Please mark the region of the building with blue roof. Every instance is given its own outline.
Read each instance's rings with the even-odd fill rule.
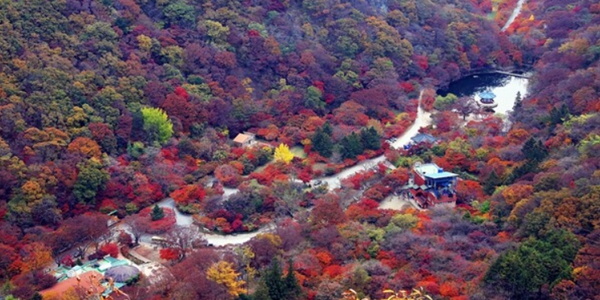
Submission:
[[[448,203],[454,205],[456,201],[456,187],[458,178],[457,174],[451,172],[445,171],[434,163],[428,163],[424,164],[420,163],[415,163],[412,170],[411,174],[413,185],[408,190],[411,195],[422,208],[426,208],[434,206],[441,203]]]
[[[495,100],[496,95],[490,91],[484,91],[477,96],[479,96],[479,100],[477,101],[478,105],[484,108],[494,108],[498,106],[497,102]]]
[[[438,141],[439,140],[430,134],[422,133],[418,133],[418,134],[411,138],[411,139],[414,144],[427,143],[432,144]]]

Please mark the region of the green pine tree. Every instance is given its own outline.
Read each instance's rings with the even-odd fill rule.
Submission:
[[[322,130],[325,134],[326,134],[330,136],[333,134],[333,129],[330,123],[328,121],[323,125]]]
[[[343,159],[354,159],[358,155],[362,154],[364,151],[363,145],[360,136],[354,132],[353,133],[343,138],[340,142],[340,153]]]
[[[273,300],[282,300],[286,299],[287,293],[286,293],[284,281],[282,279],[282,272],[281,267],[277,258],[274,258],[270,266],[267,270],[265,274],[265,281],[268,291],[269,297]]]
[[[501,183],[500,179],[495,172],[496,171],[492,171],[485,182],[483,189],[486,194],[491,195],[494,193],[496,186],[497,186]]]
[[[569,109],[567,105],[563,103],[560,110],[563,121],[563,122],[568,120],[569,118],[570,120],[570,113]]]
[[[164,212],[162,208],[157,205],[155,205],[151,213],[151,219],[154,221],[159,220],[163,218],[164,218]]]
[[[340,154],[343,159],[352,158],[356,157],[353,153],[351,144],[347,136],[344,136],[340,141],[339,146],[339,150]]]
[[[553,125],[558,124],[561,122],[561,118],[560,113],[556,107],[553,107],[549,115],[550,121],[550,125]]]
[[[43,300],[43,298],[41,294],[37,292],[36,293],[35,292],[31,298],[31,300]]]
[[[272,299],[269,294],[269,290],[267,286],[266,282],[263,277],[263,279],[261,279],[258,286],[256,290],[252,296],[252,300],[272,300]]]
[[[331,156],[333,152],[333,144],[330,135],[326,133],[324,129],[318,128],[315,132],[311,140],[312,148],[316,151],[322,156],[327,158]]]
[[[360,137],[364,148],[372,150],[377,150],[381,148],[381,138],[375,128],[371,126],[367,129],[368,128],[363,128],[360,133]]]
[[[288,272],[284,278],[284,282],[285,290],[288,296],[287,299],[298,299],[301,292],[301,289],[297,279],[294,272],[292,260],[288,260]]]
[[[522,106],[522,97],[520,91],[518,91],[516,97],[513,107],[513,111],[515,111],[521,108]]]
[[[522,147],[522,152],[528,160],[537,162],[541,162],[548,154],[547,150],[541,141],[537,141],[533,138],[528,139]]]
[[[568,107],[564,104],[558,109],[557,107],[553,107],[549,114],[550,124],[552,126],[558,124],[560,124],[567,120],[568,120],[570,113]]]
[[[355,156],[362,154],[364,151],[364,147],[361,140],[360,136],[355,132],[353,132],[349,137],[349,142],[350,140],[352,146],[352,150]]]
[[[550,290],[560,281],[571,277],[572,269],[571,265],[580,246],[579,242],[573,233],[562,230],[551,230],[539,239],[531,238],[522,243],[517,249],[509,250],[498,257],[488,270],[484,277],[484,282],[491,286],[502,289],[511,295],[510,299],[539,299],[544,286],[548,286]]]
[[[265,271],[254,294],[252,296],[252,300],[288,300],[299,299],[301,292],[301,288],[298,282],[293,269],[293,265],[291,260],[289,260],[288,272],[285,277],[282,277],[282,270],[278,260],[276,257]]]
[[[505,183],[506,184],[512,183],[513,182],[517,179],[524,175],[533,171],[537,168],[538,162],[536,161],[527,161],[527,162],[513,169],[512,173],[510,175]]]

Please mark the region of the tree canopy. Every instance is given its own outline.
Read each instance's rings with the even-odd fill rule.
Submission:
[[[167,114],[163,110],[156,108],[145,107],[140,110],[143,116],[143,127],[147,134],[150,141],[155,141],[161,144],[166,143],[171,137],[173,133],[173,124],[168,118]]]

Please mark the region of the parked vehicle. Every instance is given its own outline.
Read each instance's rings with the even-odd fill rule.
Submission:
[[[167,242],[166,238],[158,236],[152,236],[151,239],[152,243],[159,244],[163,244]]]

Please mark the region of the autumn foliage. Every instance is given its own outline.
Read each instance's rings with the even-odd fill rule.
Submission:
[[[330,299],[353,287],[358,295],[380,300],[396,291],[420,287],[435,298],[586,299],[595,297],[600,288],[597,261],[599,229],[600,166],[600,48],[600,5],[594,1],[527,0],[511,26],[501,31],[519,1],[393,1],[376,7],[369,1],[243,1],[221,2],[120,0],[114,1],[2,1],[0,19],[0,240],[0,280],[5,298],[38,299],[34,293],[55,284],[55,278],[45,272],[54,263],[72,264],[92,253],[119,255],[107,225],[108,215],[121,219],[132,231],[119,238],[121,245],[137,243],[143,234],[174,234],[175,212],[165,207],[165,218],[151,221],[151,208],[167,196],[199,225],[222,234],[251,232],[269,226],[270,232],[249,241],[245,253],[199,246],[181,253],[173,246],[159,251],[161,258],[172,263],[160,284],[139,283],[126,289],[141,299],[233,299],[246,292],[256,299],[281,299],[277,283],[288,274],[297,274],[302,299]],[[435,106],[437,90],[462,77],[496,70],[529,73],[528,91],[506,116],[487,114],[465,120],[454,107]],[[410,168],[416,162],[431,162],[459,175],[456,207],[420,211],[411,207],[401,188],[410,183]],[[402,135],[414,123],[420,100],[421,107],[431,115],[432,125],[419,129],[439,139],[434,145],[416,146],[410,151],[393,149],[385,140]],[[294,260],[266,290],[259,289],[262,273],[274,257]],[[316,182],[362,162],[371,168],[340,179],[340,189],[332,190]],[[256,143],[240,145],[231,140],[241,132],[256,133]],[[402,202],[403,211],[379,208],[390,196]],[[369,159],[383,155],[391,165],[369,165]]]

